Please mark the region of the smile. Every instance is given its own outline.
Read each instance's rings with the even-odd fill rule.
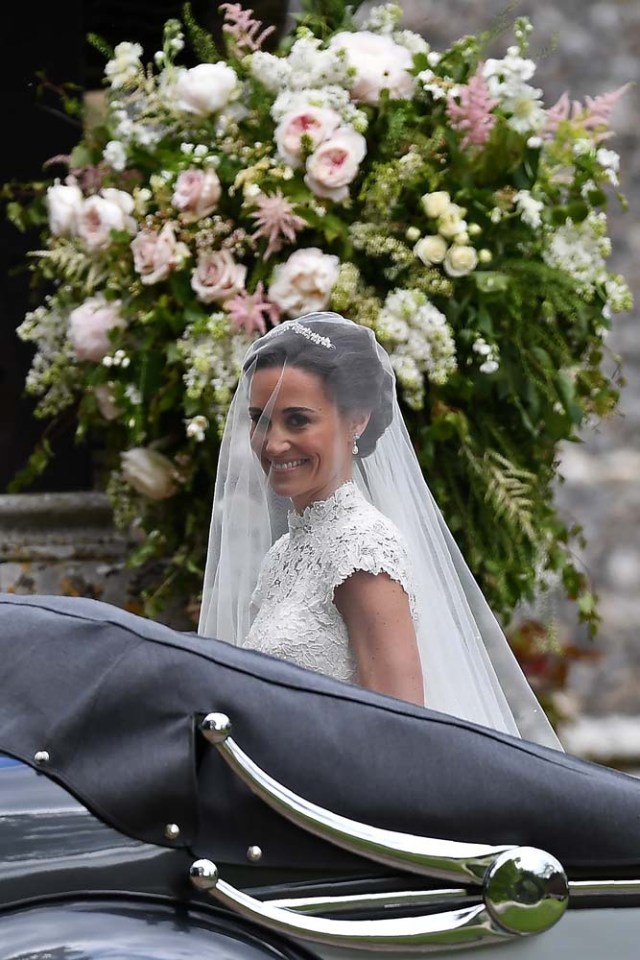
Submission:
[[[273,471],[278,473],[282,473],[290,471],[308,462],[306,459],[300,459],[284,462],[277,462],[271,461],[270,466]]]

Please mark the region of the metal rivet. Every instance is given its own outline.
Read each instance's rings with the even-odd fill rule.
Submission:
[[[34,762],[40,765],[48,763],[50,759],[50,755],[48,751],[44,750],[38,750],[34,755]]]
[[[179,826],[174,823],[170,823],[165,826],[164,831],[164,835],[166,839],[171,840],[175,840],[179,837],[181,832]]]
[[[251,862],[257,862],[261,860],[262,856],[262,849],[257,845],[252,845],[248,847],[246,855],[248,860]]]

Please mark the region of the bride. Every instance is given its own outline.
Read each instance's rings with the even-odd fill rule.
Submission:
[[[334,313],[316,313],[282,323],[251,345],[227,420],[219,459],[199,632],[283,658],[328,675],[557,748],[561,747],[449,532],[423,478],[396,399],[395,380],[390,360],[370,330]]]

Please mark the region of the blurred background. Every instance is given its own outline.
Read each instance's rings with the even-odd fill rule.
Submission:
[[[600,598],[601,630],[595,641],[586,637],[570,612],[551,593],[531,612],[545,620],[554,619],[559,640],[572,645],[577,657],[561,667],[567,674],[557,703],[565,718],[561,733],[568,750],[640,772],[640,340],[635,313],[617,317],[609,339],[612,365],[621,361],[626,378],[619,415],[584,430],[581,442],[563,448],[557,497],[563,513],[584,527],[587,546],[578,553]],[[127,605],[128,582],[123,567],[126,545],[112,530],[109,511],[102,498],[94,493],[90,454],[74,445],[72,420],[51,440],[58,454],[31,494],[10,497],[4,493],[14,473],[22,466],[42,430],[22,392],[31,353],[14,332],[30,305],[28,277],[23,268],[28,250],[37,245],[37,236],[22,236],[3,220],[0,233],[0,591],[80,593]],[[625,276],[640,304],[640,271],[635,269],[640,240],[640,119],[638,83],[640,76],[640,2],[632,0],[401,0],[407,26],[421,33],[436,51],[465,34],[492,33],[488,53],[501,56],[513,40],[512,25],[516,16],[529,15],[534,27],[530,52],[538,67],[536,79],[548,107],[566,90],[575,100],[608,92],[631,80],[637,83],[615,107],[612,124],[617,134],[607,145],[621,154],[621,188],[630,203],[625,213],[613,196],[610,207],[611,267]],[[54,87],[64,82],[76,83],[80,94],[100,88],[104,59],[85,42],[90,31],[114,44],[124,39],[141,43],[149,60],[159,45],[165,19],[180,15],[181,4],[171,0],[62,0],[39,8],[36,18],[32,4],[18,4],[13,11],[14,25],[4,36],[0,109],[7,145],[0,155],[0,181],[38,179],[48,158],[68,152],[80,136],[79,122],[60,113]],[[256,16],[283,29],[296,10],[296,0],[252,0]],[[215,1],[193,0],[193,10],[199,21],[217,35],[220,22]],[[74,491],[87,491],[81,502]]]

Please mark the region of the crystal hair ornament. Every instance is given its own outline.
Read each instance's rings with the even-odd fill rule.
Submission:
[[[305,326],[298,320],[290,320],[280,324],[270,332],[271,337],[276,336],[281,333],[285,333],[290,331],[302,336],[317,346],[321,346],[327,349],[335,349],[334,345],[329,337],[321,335]]]

